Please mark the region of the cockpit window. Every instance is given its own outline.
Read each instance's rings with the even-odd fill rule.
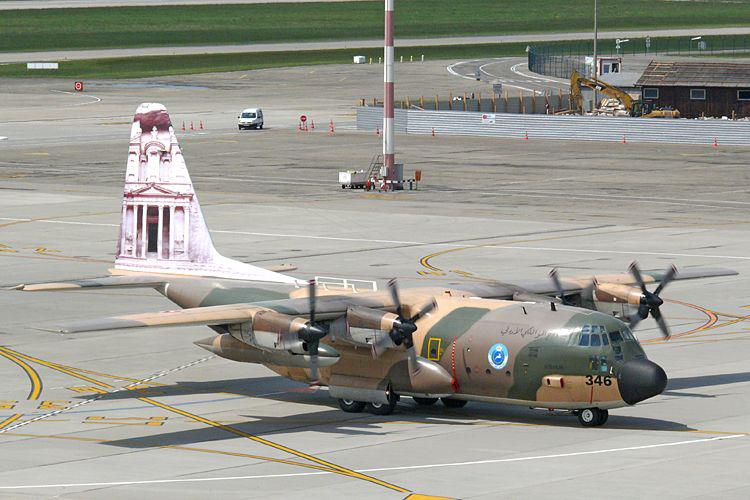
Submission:
[[[596,334],[592,334],[591,337],[591,346],[593,347],[602,345],[601,344],[601,339],[600,335]]]
[[[589,346],[590,336],[588,333],[582,333],[580,338],[579,345],[580,346]]]
[[[623,338],[620,332],[621,331],[611,331],[613,332],[609,332],[609,338],[611,339],[612,343],[619,343],[623,341]]]
[[[609,345],[609,339],[606,333],[602,335],[602,344],[606,346]]]

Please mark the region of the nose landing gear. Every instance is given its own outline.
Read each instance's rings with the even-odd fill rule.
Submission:
[[[608,411],[597,408],[587,408],[576,412],[580,424],[585,427],[594,427],[603,425],[608,420]]]

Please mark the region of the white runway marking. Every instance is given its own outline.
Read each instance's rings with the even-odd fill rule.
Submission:
[[[526,90],[538,95],[542,95],[544,93],[526,87],[522,87],[517,85],[513,85],[509,84],[516,81],[514,80],[504,80],[501,76],[490,73],[485,69],[488,65],[499,63],[497,62],[502,62],[503,59],[499,59],[494,61],[487,63],[479,67],[480,71],[491,77],[500,79],[504,86],[506,86],[523,90]],[[549,87],[549,85],[542,84],[534,80],[526,80],[526,82],[531,83],[535,83],[540,85]]]
[[[469,63],[479,61],[477,60],[472,60],[470,61],[460,61],[452,64],[446,67],[446,70],[453,75],[462,78],[470,80],[475,80],[475,76],[468,76],[457,73],[453,68],[453,67],[458,65],[461,64]]]
[[[97,103],[101,102],[101,98],[91,95],[58,90],[51,90],[51,92],[66,94],[75,96],[76,97],[89,98],[94,99],[93,101],[83,102],[72,105],[74,106],[79,106]]]
[[[643,255],[666,257],[682,257],[739,260],[750,260],[750,257],[744,256],[666,252],[628,251],[593,249],[550,247],[534,247],[530,246],[452,243],[373,239],[344,237],[306,235],[302,234],[272,233],[253,232],[226,230],[211,230],[210,233],[290,238],[370,243],[429,246],[456,248],[480,248],[510,250],[526,250],[533,251],[579,253],[630,255],[638,256]],[[4,218],[0,217],[0,220],[14,222],[32,222],[112,227],[119,227],[119,224],[50,220],[42,219]]]
[[[540,80],[552,83],[559,84],[565,84],[570,83],[564,80],[560,79],[556,80],[556,79],[545,78],[540,76],[527,74],[517,69],[518,67],[528,63],[519,63],[514,65],[510,68],[512,72],[521,76],[533,79],[534,80]]]
[[[355,472],[364,473],[398,471],[466,466],[554,459],[642,450],[649,449],[671,447],[728,440],[746,437],[748,436],[744,434],[717,437],[656,444],[567,453],[499,459],[418,465],[394,467],[375,468],[358,470]],[[103,487],[152,484],[204,482],[297,477],[324,475],[331,475],[335,472],[307,472],[304,473],[270,474],[261,475],[197,478],[104,482],[48,484],[34,485],[22,485],[0,486],[0,490],[54,488],[89,487]]]

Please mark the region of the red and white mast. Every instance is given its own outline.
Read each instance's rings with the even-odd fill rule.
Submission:
[[[385,23],[384,58],[384,108],[383,131],[383,154],[385,170],[386,170],[385,177],[386,181],[397,181],[395,169],[394,122],[394,34],[393,26],[394,6],[394,0],[385,0]]]

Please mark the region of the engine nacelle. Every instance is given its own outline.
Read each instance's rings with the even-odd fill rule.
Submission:
[[[251,321],[228,325],[228,331],[232,337],[245,343],[265,350],[272,351],[278,350],[289,351],[295,354],[307,354],[303,342],[294,335],[307,324],[307,320],[303,318],[290,316],[269,310],[259,310],[253,314]]]
[[[590,308],[616,317],[626,322],[632,315],[636,314],[643,296],[639,288],[622,284],[603,283],[605,284],[595,284],[591,290],[591,297],[584,297],[584,303],[590,302]]]

